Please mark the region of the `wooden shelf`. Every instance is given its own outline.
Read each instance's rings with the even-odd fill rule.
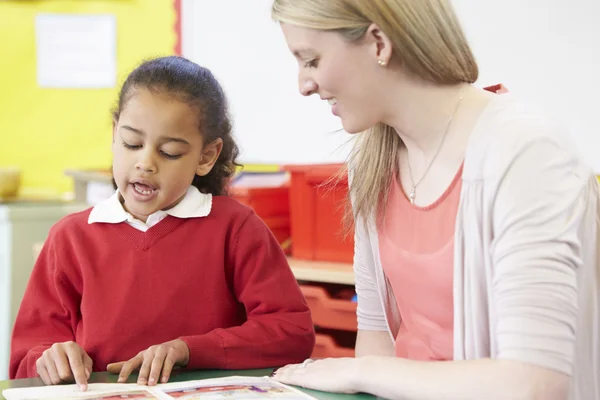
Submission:
[[[354,278],[353,267],[351,264],[320,261],[301,260],[292,258],[288,258],[288,261],[293,272],[297,280],[316,282],[332,283],[350,285],[354,285]]]

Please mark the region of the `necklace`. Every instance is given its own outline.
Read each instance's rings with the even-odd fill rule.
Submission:
[[[414,204],[416,196],[416,190],[418,186],[423,180],[426,176],[438,155],[439,154],[449,130],[449,129],[464,96],[464,91],[463,91],[456,106],[454,111],[447,124],[446,129],[437,150],[425,171],[421,178],[415,183],[407,150],[407,163],[409,171],[409,175],[411,180],[412,187],[408,195],[411,204],[415,205]]]

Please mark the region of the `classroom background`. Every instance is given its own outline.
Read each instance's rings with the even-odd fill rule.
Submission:
[[[231,182],[232,195],[252,207],[269,226],[289,256],[291,266],[311,307],[318,336],[313,357],[352,356],[356,327],[352,266],[352,238],[344,238],[341,234],[342,201],[348,189],[343,179],[321,186],[340,168],[353,143],[329,109],[318,97],[304,98],[297,91],[297,63],[288,51],[277,24],[270,20],[270,0],[17,0],[0,0],[0,380],[6,379],[11,329],[35,258],[52,225],[67,214],[87,208],[113,193],[110,174],[111,110],[125,75],[144,59],[171,54],[182,55],[212,70],[223,86],[229,98],[235,136],[241,148],[241,160],[245,165]],[[600,86],[600,0],[485,0],[453,0],[481,69],[477,87],[502,84],[511,92],[546,109],[567,126],[585,158],[600,175],[600,130],[597,120]]]

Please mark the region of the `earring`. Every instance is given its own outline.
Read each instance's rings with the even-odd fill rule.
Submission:
[[[379,59],[378,62],[379,65],[383,67],[385,67],[387,65],[386,61]]]

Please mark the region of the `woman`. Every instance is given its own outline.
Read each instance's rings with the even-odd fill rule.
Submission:
[[[355,269],[358,310],[357,358],[311,361],[282,368],[275,376],[283,382],[326,391],[371,393],[385,398],[428,399],[600,399],[598,228],[598,184],[561,127],[541,111],[514,98],[511,94],[495,94],[473,87],[479,71],[449,0],[275,0],[271,14],[280,24],[289,47],[299,62],[299,84],[302,95],[317,95],[329,102],[348,133],[360,133],[349,161],[352,207],[355,224]]]

